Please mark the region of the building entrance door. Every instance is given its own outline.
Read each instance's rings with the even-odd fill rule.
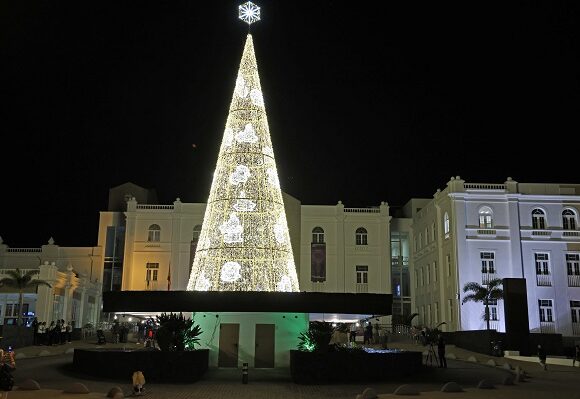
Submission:
[[[273,368],[275,363],[275,324],[256,324],[255,335],[255,348],[254,367],[259,368]]]
[[[218,367],[238,367],[238,355],[239,333],[239,324],[231,324],[228,323],[224,324],[220,324],[219,353],[218,358]]]

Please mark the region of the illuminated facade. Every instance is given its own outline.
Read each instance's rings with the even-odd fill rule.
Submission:
[[[444,190],[437,190],[432,200],[426,201],[413,218],[413,258],[412,263],[413,305],[422,324],[430,326],[445,321],[449,330],[474,330],[487,328],[483,318],[484,304],[471,302],[461,305],[462,288],[468,281],[483,284],[494,278],[526,278],[529,322],[531,332],[559,333],[565,336],[580,336],[580,231],[578,227],[578,216],[580,208],[580,185],[519,183],[509,178],[502,184],[468,183],[456,176],[450,180]],[[491,328],[505,332],[503,302],[490,303]]]

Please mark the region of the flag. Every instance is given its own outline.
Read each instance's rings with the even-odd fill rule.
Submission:
[[[170,291],[171,287],[171,265],[169,262],[169,266],[167,278],[167,290]]]

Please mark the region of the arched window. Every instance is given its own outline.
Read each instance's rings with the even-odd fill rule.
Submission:
[[[446,212],[444,215],[444,232],[445,238],[448,238],[450,233],[450,221],[448,213]]]
[[[201,225],[197,225],[193,227],[192,241],[198,242],[200,234],[201,230]]]
[[[491,229],[493,226],[493,214],[491,208],[485,206],[480,208],[479,213],[479,224],[480,228],[485,229]]]
[[[364,227],[359,227],[356,231],[355,235],[356,241],[356,245],[368,245],[367,238],[367,231]]]
[[[576,230],[577,226],[577,218],[576,214],[573,210],[569,209],[565,209],[562,213],[562,217],[563,227],[564,230]]]
[[[315,227],[312,231],[312,243],[323,243],[325,242],[324,231],[321,227]]]
[[[156,224],[153,224],[149,226],[148,237],[148,241],[151,242],[159,242],[160,240],[160,226]]]
[[[544,211],[540,209],[534,209],[532,212],[532,228],[535,229],[545,229],[546,227],[546,216]]]

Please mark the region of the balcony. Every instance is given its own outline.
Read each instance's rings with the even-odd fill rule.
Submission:
[[[568,286],[571,287],[580,287],[580,275],[568,275]]]
[[[572,332],[574,336],[580,336],[580,323],[576,322],[578,323],[572,323]]]
[[[500,324],[499,320],[493,320],[493,319],[489,321],[490,329],[490,330],[494,330],[499,331],[500,325]],[[487,322],[484,321],[484,322],[487,326]]]
[[[477,234],[480,235],[494,236],[496,235],[496,231],[495,229],[481,228],[482,229],[477,229]]]
[[[543,333],[552,333],[552,334],[556,332],[555,323],[553,322],[542,322],[541,320],[540,325],[540,332]]]
[[[562,235],[563,237],[576,238],[580,238],[580,231],[563,231]]]
[[[532,233],[531,233],[533,237],[550,237],[552,233],[552,231],[548,230],[532,230]]]
[[[366,283],[356,283],[356,293],[368,293],[368,284]]]
[[[326,290],[326,282],[311,282],[311,291],[314,292],[325,292]]]
[[[497,278],[497,275],[494,273],[482,273],[482,284],[484,285],[488,285],[490,281]]]
[[[552,286],[551,275],[549,274],[537,274],[537,286]]]

